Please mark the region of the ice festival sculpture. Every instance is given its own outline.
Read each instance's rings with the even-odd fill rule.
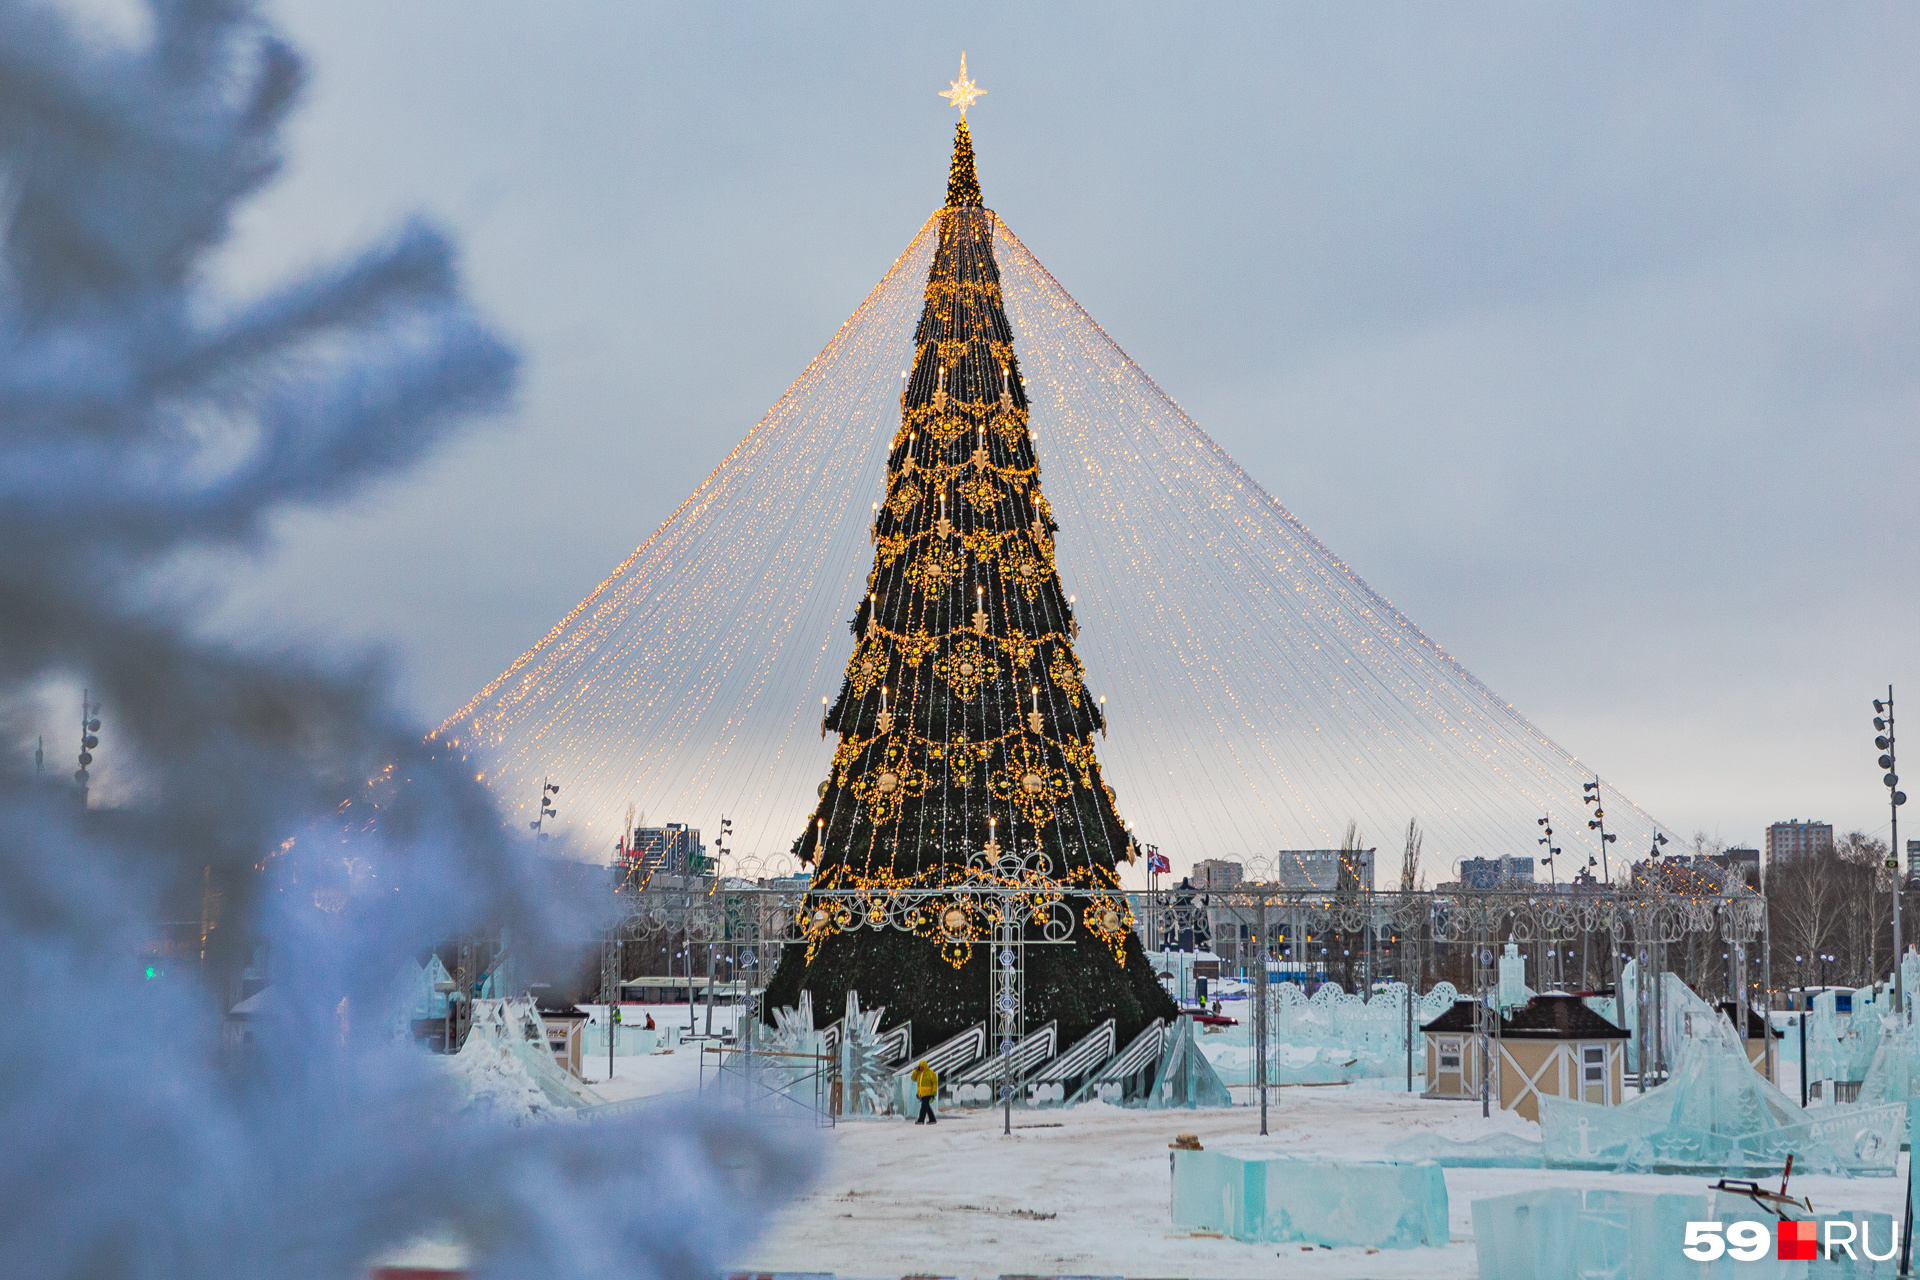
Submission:
[[[1692,1034],[1679,1040],[1678,1064],[1670,1081],[1614,1107],[1554,1097],[1539,1099],[1543,1152],[1546,1165],[1624,1171],[1695,1171],[1703,1173],[1756,1175],[1780,1171],[1791,1154],[1796,1171],[1835,1173],[1850,1176],[1892,1176],[1896,1169],[1905,1118],[1904,1106],[1841,1106],[1806,1112],[1753,1069],[1731,1024],[1722,1017],[1714,1024],[1695,1023]]]
[[[1890,985],[1882,991],[1884,1002],[1875,1004],[1868,1015],[1875,1024],[1876,1047],[1861,1084],[1856,1103],[1863,1107],[1895,1104],[1904,1105],[1920,1096],[1920,1026],[1894,1013],[1894,998]],[[1912,983],[1920,979],[1920,957],[1910,953],[1903,959],[1903,974],[1908,984],[1906,991],[1912,993]],[[1857,1003],[1852,1019],[1856,1023],[1863,1019]],[[1907,994],[1908,1007],[1912,1005],[1912,994]]]
[[[833,1059],[825,1029],[816,1029],[811,994],[803,990],[796,1005],[774,1008],[772,1029],[760,1027],[756,1020],[747,1020],[747,1030],[753,1041],[750,1053],[722,1060],[718,1088],[738,1087],[747,1101],[774,1101],[793,1107],[823,1109],[827,1101],[822,1091]]]
[[[451,977],[437,955],[430,955],[426,967],[409,957],[395,980],[393,998],[385,1015],[390,1037],[397,1042],[410,1042],[415,1022],[427,1019],[442,1019],[446,1018],[448,997],[434,988],[436,983],[452,983]]]
[[[894,1047],[897,1037],[880,1033],[877,1026],[885,1012],[885,1005],[866,1012],[861,1009],[857,991],[848,991],[837,1047],[837,1063],[842,1091],[842,1115],[882,1115],[891,1109],[892,1061],[898,1054]]]
[[[1149,1108],[1227,1107],[1231,1105],[1231,1096],[1196,1042],[1193,1018],[1180,1017],[1168,1034],[1156,1074],[1153,1089],[1143,1104]]]
[[[1298,983],[1282,982],[1267,987],[1268,1080],[1270,1084],[1333,1084],[1374,1077],[1399,1078],[1406,1072],[1408,987],[1402,983],[1385,984],[1369,1001],[1343,990],[1338,983],[1323,983],[1309,999]],[[1250,1009],[1238,1025],[1204,1037],[1203,1047],[1218,1076],[1229,1086],[1255,1083],[1255,1020]],[[1452,984],[1441,982],[1424,995],[1413,995],[1414,1067],[1416,1076],[1424,1074],[1424,1039],[1418,1028],[1450,1009],[1459,996]]]
[[[1856,1101],[1862,1107],[1905,1103],[1920,1096],[1920,1037],[1912,1027],[1883,1032]]]
[[[1657,1026],[1658,1047],[1648,1065],[1651,1071],[1657,1062],[1676,1063],[1686,1042],[1700,1037],[1717,1038],[1727,1016],[1696,994],[1677,973],[1663,972],[1658,975],[1657,1001],[1650,1001],[1658,1011],[1657,1023],[1648,1025],[1649,1042]],[[1638,1050],[1641,1043],[1639,1006],[1631,997],[1619,1006],[1624,1019],[1616,1022],[1631,1034],[1627,1044],[1627,1071],[1639,1070]],[[1622,970],[1621,989],[1631,993],[1638,990],[1638,962],[1629,960]],[[1819,1060],[1809,1060],[1810,1079],[1825,1079],[1816,1068],[1830,1068],[1836,1059]],[[1612,1012],[1614,1002],[1589,1000],[1588,1004],[1604,1016]],[[1854,1075],[1838,1078],[1858,1080],[1873,1055],[1869,1046]],[[1814,1038],[1809,1040],[1810,1050],[1821,1035],[1817,1018]],[[1830,1018],[1826,1024],[1830,1043],[1835,1025]]]
[[[1882,1014],[1891,1014],[1892,993],[1888,991],[1884,1009],[1873,986],[1851,992],[1850,1012],[1843,1014],[1838,1007],[1839,991],[1825,990],[1814,997],[1807,1047],[1808,1053],[1807,1078],[1811,1081],[1863,1081],[1880,1047]]]
[[[842,1021],[824,1028],[816,1028],[811,993],[803,989],[796,1005],[774,1008],[772,1029],[748,1023],[754,1042],[752,1055],[733,1053],[722,1060],[723,1089],[727,1075],[751,1070],[750,1093],[757,1098],[779,1098],[792,1105],[830,1108],[830,1084],[838,1083],[841,1092],[840,1115],[877,1116],[899,1109],[894,1094],[894,1071],[912,1036],[910,1023],[883,1032],[878,1029],[887,1006],[862,1009],[857,991],[848,991]]]
[[[1805,1036],[1804,1074],[1815,1096],[1824,1096],[1822,1082],[1862,1083],[1862,1093],[1880,1055],[1883,1037],[1898,1034],[1899,1019],[1894,1018],[1894,991],[1891,982],[1844,992],[1825,990],[1813,996],[1810,1009],[1789,1017],[1779,1051],[1787,1062],[1801,1061],[1800,1037]],[[1839,998],[1846,997],[1850,1008],[1840,1009]]]
[[[472,1024],[463,1046],[450,1062],[465,1096],[464,1112],[518,1124],[528,1120],[570,1119],[605,1100],[558,1065],[548,1045],[544,1024],[532,998],[487,999],[473,1000]]]

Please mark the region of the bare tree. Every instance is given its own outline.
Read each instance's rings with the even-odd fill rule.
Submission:
[[[1887,931],[1885,954],[1891,954],[1890,915],[1893,873],[1884,866],[1889,852],[1887,842],[1855,830],[1841,837],[1835,844],[1835,858],[1845,870],[1839,880],[1854,896],[1861,909],[1851,912],[1845,931],[1845,944],[1850,980],[1868,984],[1879,979],[1882,929]]]
[[[1363,888],[1370,888],[1371,884],[1363,885],[1358,854],[1362,847],[1356,821],[1350,820],[1339,848],[1339,868],[1336,887],[1339,892],[1351,894]]]
[[[1339,849],[1339,866],[1336,892],[1343,897],[1358,897],[1363,890],[1373,888],[1370,880],[1363,883],[1360,860],[1361,841],[1356,822],[1350,820]],[[1367,935],[1340,931],[1328,934],[1341,951],[1337,957],[1329,955],[1328,959],[1337,964],[1343,989],[1349,992],[1355,991],[1355,948],[1364,945]]]
[[[1424,837],[1419,828],[1416,819],[1410,818],[1406,831],[1399,889],[1403,891],[1412,891],[1418,887],[1424,887],[1424,876],[1419,873],[1419,860]]]
[[[1777,862],[1768,871],[1767,894],[1777,971],[1793,974],[1802,986],[1816,978],[1828,983],[1863,984],[1878,978],[1881,954],[1891,955],[1890,921],[1884,918],[1890,909],[1891,873],[1885,870],[1886,842],[1857,831],[1838,839],[1833,848]],[[1821,956],[1833,956],[1832,962],[1821,962]],[[1889,935],[1883,948],[1882,929]]]

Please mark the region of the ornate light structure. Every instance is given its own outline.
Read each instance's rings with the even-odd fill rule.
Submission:
[[[947,195],[887,462],[884,499],[872,510],[874,559],[853,628],[857,643],[824,727],[839,734],[830,774],[793,853],[816,866],[815,886],[860,895],[810,913],[806,949],[785,954],[769,990],[771,1004],[792,1005],[806,988],[816,1008],[838,1008],[850,990],[936,1041],[1011,1001],[1071,1040],[1111,1016],[1123,1037],[1174,1009],[1146,963],[1116,870],[1136,849],[1101,774],[1092,738],[1105,722],[1075,653],[1072,608],[1056,571],[1054,522],[1028,427],[1027,401],[993,252],[993,217],[983,206],[965,117],[957,127]],[[1071,939],[1026,958],[1026,926],[1052,916],[1084,918]],[[964,65],[948,96],[963,111],[979,94]],[[866,927],[906,910],[905,930],[875,932]],[[974,888],[1015,889],[988,907],[968,893]],[[975,951],[990,940],[994,963],[975,963]]]
[[[979,97],[984,96],[987,91],[978,87],[977,83],[969,79],[966,64],[966,55],[963,50],[960,60],[959,77],[951,83],[951,87],[938,95],[948,99],[952,105],[958,109],[963,120],[967,111]]]

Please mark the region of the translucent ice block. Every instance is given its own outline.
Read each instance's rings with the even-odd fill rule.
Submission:
[[[1231,1097],[1195,1041],[1193,1019],[1182,1016],[1168,1033],[1151,1094],[1145,1105],[1151,1108],[1227,1107],[1231,1105]]]
[[[1920,1096],[1920,1040],[1911,1029],[1883,1035],[1880,1039],[1857,1099],[1860,1105],[1904,1104],[1909,1100]]]
[[[1433,1163],[1369,1162],[1261,1156],[1246,1157],[1224,1152],[1174,1150],[1172,1217],[1177,1228],[1216,1230],[1240,1240],[1392,1248],[1445,1245],[1448,1237],[1448,1204],[1443,1172]]]
[[[1542,1143],[1513,1134],[1497,1133],[1460,1142],[1431,1132],[1422,1132],[1387,1144],[1384,1150],[1389,1159],[1418,1161],[1431,1160],[1445,1168],[1540,1168],[1543,1162]]]
[[[1473,1201],[1472,1214],[1480,1280],[1698,1280],[1701,1267],[1682,1253],[1686,1222],[1708,1220],[1706,1196],[1554,1188]]]
[[[1573,1280],[1572,1260],[1563,1244],[1572,1238],[1574,1221],[1583,1208],[1580,1192],[1565,1188],[1551,1188],[1474,1201],[1471,1208],[1479,1277],[1488,1280]]]
[[[1498,993],[1497,1002],[1503,1010],[1523,1007],[1535,993],[1525,984],[1525,959],[1520,954],[1517,944],[1508,942],[1498,963]]]

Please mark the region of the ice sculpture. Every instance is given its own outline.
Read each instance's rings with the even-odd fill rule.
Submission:
[[[1701,1267],[1682,1253],[1686,1222],[1709,1220],[1707,1196],[1551,1188],[1474,1201],[1471,1209],[1480,1280],[1586,1280],[1590,1277],[1632,1277],[1636,1280],[1698,1278]]]
[[[1536,993],[1525,983],[1525,962],[1516,943],[1507,942],[1498,963],[1497,1005],[1503,1010],[1524,1007]]]
[[[842,1115],[873,1115],[885,1114],[891,1107],[892,1055],[888,1037],[879,1032],[878,1024],[885,1012],[885,1005],[869,1011],[861,1010],[857,991],[848,991],[837,1054],[838,1079],[842,1087]]]
[[[1385,984],[1369,1001],[1343,991],[1337,982],[1322,984],[1309,999],[1295,982],[1281,982],[1268,987],[1268,1079],[1271,1084],[1342,1083],[1365,1078],[1403,1076],[1406,1070],[1408,987],[1399,983]],[[1255,1080],[1254,1011],[1250,1008],[1237,1026],[1203,1037],[1201,1046],[1222,1080],[1229,1085],[1251,1085]],[[1416,1078],[1424,1073],[1424,1038],[1417,1028],[1451,1008],[1458,995],[1451,983],[1439,983],[1424,996],[1413,996],[1414,1068]]]
[[[1156,1018],[1120,1052],[1111,1059],[1068,1100],[1070,1104],[1092,1099],[1111,1104],[1144,1105],[1151,1090],[1167,1035],[1166,1023]]]
[[[1867,1077],[1880,1049],[1883,1022],[1893,1014],[1892,990],[1869,987],[1846,993],[1830,990],[1815,994],[1811,1008],[1796,1017],[1794,1034],[1805,1034],[1805,1076],[1808,1082],[1862,1082]],[[1792,1062],[1800,1059],[1797,1042],[1781,1046]],[[1842,1011],[1838,1001],[1846,994],[1850,1008]]]
[[[420,970],[417,988],[420,998],[415,1007],[420,1011],[414,1016],[424,1018],[444,1018],[447,1013],[448,995],[438,988],[452,984],[452,978],[439,956],[431,955],[426,966]]]
[[[768,1093],[788,1094],[808,1076],[820,1076],[828,1058],[825,1031],[816,1028],[810,992],[802,990],[797,1005],[775,1008],[773,1012],[774,1026],[769,1030],[749,1020],[748,1026],[754,1038],[752,1070],[758,1078],[752,1083]]]
[[[1175,1228],[1219,1231],[1238,1240],[1391,1248],[1445,1245],[1448,1238],[1448,1198],[1442,1169],[1433,1163],[1369,1162],[1235,1154],[1200,1150],[1173,1151],[1172,1218]]]
[[[1064,1103],[1116,1056],[1116,1024],[1114,1019],[1108,1018],[1066,1052],[1046,1064],[1028,1081],[1028,1105],[1041,1106]]]
[[[1154,1079],[1154,1087],[1143,1104],[1150,1108],[1226,1107],[1231,1105],[1231,1096],[1195,1041],[1193,1018],[1181,1017],[1174,1024],[1168,1035]]]
[[[472,1024],[462,1048],[449,1062],[466,1095],[465,1111],[518,1123],[525,1119],[560,1119],[602,1103],[602,1098],[559,1066],[548,1046],[543,1021],[531,998],[479,999],[472,1001]]]
[[[1017,1093],[1026,1077],[1055,1057],[1058,1049],[1058,1023],[1050,1021],[1017,1042],[1004,1042],[1001,1052],[986,1056],[972,1066],[947,1078],[948,1096],[954,1104],[962,1106],[990,1105],[1004,1100],[1003,1089],[1011,1088]]]
[[[1543,1163],[1542,1142],[1507,1133],[1496,1133],[1460,1142],[1431,1132],[1422,1132],[1387,1144],[1383,1151],[1389,1159],[1404,1161],[1431,1161],[1445,1168],[1540,1168]]]
[[[1895,1172],[1905,1117],[1902,1106],[1842,1107],[1806,1112],[1753,1069],[1730,1024],[1722,1017],[1717,1025],[1680,1042],[1678,1064],[1670,1081],[1614,1107],[1544,1096],[1539,1103],[1545,1162],[1550,1166],[1612,1169],[1621,1171],[1684,1170],[1711,1173],[1766,1173],[1780,1169],[1792,1154],[1796,1170],[1887,1177]]]
[[[1833,1080],[1850,1082],[1863,1081],[1878,1050],[1882,1032],[1881,1019],[1883,1014],[1891,1014],[1891,992],[1887,996],[1886,1007],[1882,1008],[1876,989],[1868,986],[1851,993],[1851,1012],[1843,1016],[1832,1010],[1827,1015],[1833,1026]],[[1830,1006],[1835,1004],[1839,993],[1827,992],[1821,994]],[[1825,1077],[1811,1075],[1809,1079],[1821,1079]]]
[[[1685,1042],[1700,1037],[1715,1037],[1726,1020],[1722,1012],[1702,998],[1675,973],[1659,973],[1659,1031],[1662,1046],[1659,1055],[1670,1067],[1677,1063]],[[1638,1035],[1639,1013],[1643,1007],[1630,998],[1620,1004],[1625,1020],[1617,1023],[1634,1036],[1627,1043],[1627,1068],[1629,1072],[1638,1070]],[[1632,994],[1637,988],[1638,961],[1629,960],[1622,968],[1621,989]],[[1826,1078],[1813,1073],[1814,1062],[1809,1060],[1810,1079]]]
[[[1858,1105],[1864,1107],[1905,1103],[1920,1096],[1920,1038],[1912,1027],[1883,1033],[1856,1100]]]

